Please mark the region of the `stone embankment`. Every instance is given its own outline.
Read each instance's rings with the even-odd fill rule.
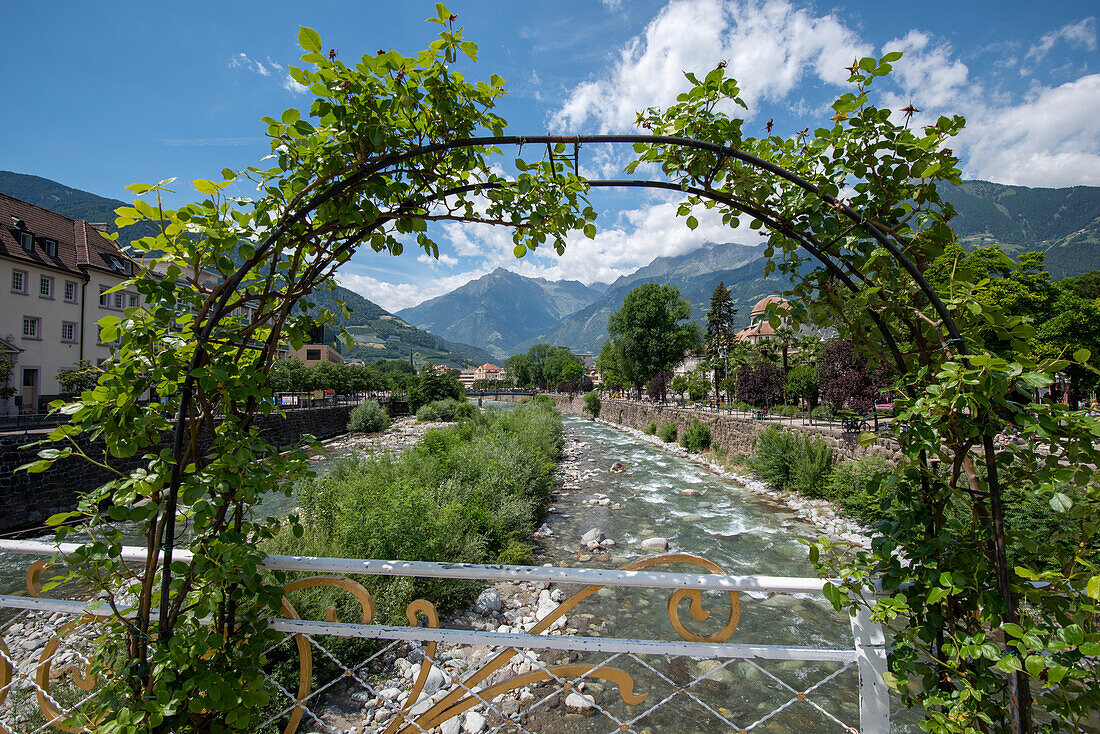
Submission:
[[[0,436],[0,526],[0,532],[34,527],[53,514],[74,509],[80,493],[99,486],[114,477],[112,472],[77,457],[60,460],[49,470],[35,475],[17,471],[18,467],[35,460],[40,447],[33,444],[46,438],[45,433],[27,435],[19,432]],[[350,412],[354,406],[342,405],[290,411],[285,416],[271,415],[256,418],[262,432],[275,446],[287,446],[297,443],[305,433],[320,439],[327,439],[346,432]],[[90,457],[104,457],[105,449],[102,440],[91,441],[78,437],[75,443]],[[121,460],[111,459],[111,467],[127,473],[146,461],[140,456]],[[170,447],[171,435],[165,435],[160,443],[162,448]]]
[[[879,437],[869,446],[860,445],[857,434],[846,433],[836,427],[800,425],[797,420],[792,423],[778,420],[760,420],[719,413],[633,401],[604,398],[602,402],[600,418],[616,426],[642,430],[655,421],[658,425],[671,421],[676,425],[679,434],[683,434],[694,419],[707,425],[711,432],[713,444],[735,455],[752,455],[754,448],[755,435],[772,425],[779,425],[798,434],[823,437],[833,450],[837,461],[855,460],[875,455],[895,462],[901,458],[899,448],[893,438]],[[558,408],[565,414],[585,417],[582,395],[549,394]],[[525,396],[503,395],[494,399],[509,402],[520,402]]]

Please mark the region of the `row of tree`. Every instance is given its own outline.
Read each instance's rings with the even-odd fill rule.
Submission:
[[[530,388],[555,389],[560,386],[583,380],[585,372],[583,362],[567,348],[554,346],[547,344],[536,344],[529,349],[527,353],[514,355],[505,360],[503,368],[517,387]]]
[[[274,362],[267,381],[273,391],[287,393],[312,392],[322,390],[333,390],[336,394],[381,393],[405,392],[409,382],[417,377],[414,367],[404,360],[384,360],[364,365],[322,362],[308,366],[298,359],[293,357]]]

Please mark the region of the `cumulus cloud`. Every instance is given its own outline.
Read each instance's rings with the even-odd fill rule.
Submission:
[[[634,38],[618,51],[610,71],[577,86],[551,120],[556,129],[576,129],[591,123],[602,132],[631,128],[638,111],[650,106],[667,106],[689,86],[682,72],[705,73],[726,60],[728,72],[742,83],[742,96],[753,113],[762,101],[784,101],[803,80],[841,85],[847,77],[844,67],[855,57],[866,55],[873,48],[860,39],[834,15],[817,15],[786,0],[673,0]]]
[[[1081,48],[1091,51],[1097,50],[1097,42],[1096,21],[1094,17],[1088,17],[1076,23],[1066,25],[1061,28],[1043,35],[1027,52],[1027,58],[1040,61],[1058,42],[1065,42],[1075,48]]]
[[[970,83],[968,66],[954,57],[950,44],[935,42],[928,33],[914,29],[901,38],[892,40],[883,45],[882,52],[900,51],[905,55],[894,64],[893,81],[900,86],[905,97],[918,98],[923,106],[940,108],[957,104],[968,97],[973,98],[981,92]]]
[[[961,139],[968,154],[967,175],[999,182],[1033,186],[1057,187],[1077,185],[1100,185],[1100,74],[1092,74],[1056,87],[1038,87],[1032,90],[1025,101],[1015,105],[977,109]]]
[[[681,255],[692,251],[706,242],[735,242],[752,245],[761,242],[759,235],[744,223],[737,231],[722,223],[720,214],[715,210],[699,209],[694,213],[699,223],[695,230],[687,229],[684,218],[676,216],[680,197],[655,192],[647,197],[640,207],[619,212],[616,217],[597,222],[597,236],[593,241],[578,233],[568,239],[565,255],[558,257],[552,247],[543,247],[518,260],[514,256],[511,235],[507,230],[486,225],[447,224],[443,231],[457,255],[481,259],[486,270],[501,266],[530,277],[542,277],[550,280],[569,279],[590,283],[598,281],[609,282],[650,262],[656,257]]]

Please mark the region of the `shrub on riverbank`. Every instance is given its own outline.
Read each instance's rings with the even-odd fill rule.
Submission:
[[[692,421],[688,428],[681,438],[681,445],[690,452],[697,453],[704,451],[711,446],[712,438],[711,433],[707,425],[696,419]]]
[[[478,412],[473,405],[463,400],[458,400],[451,398],[435,401],[420,407],[416,414],[417,422],[452,422],[470,418]]]
[[[584,411],[589,414],[592,419],[598,418],[601,408],[601,401],[598,393],[594,389],[584,395]]]
[[[385,430],[390,424],[390,419],[385,409],[379,404],[372,400],[367,400],[352,410],[349,417],[348,431],[373,433]]]
[[[649,422],[642,432],[648,435],[655,435],[657,431],[657,424],[655,420]]]
[[[667,443],[675,442],[677,437],[677,429],[675,423],[671,421],[664,423],[659,427],[657,434],[660,439]]]
[[[755,454],[749,461],[749,465],[757,476],[769,485],[779,489],[798,492],[812,497],[823,497],[826,479],[833,463],[833,452],[823,438],[798,435],[773,424],[757,435],[755,441]]]
[[[278,535],[269,552],[324,556],[489,563],[521,554],[514,544],[526,544],[547,503],[563,441],[561,415],[554,409],[538,403],[519,406],[511,411],[491,411],[453,427],[428,431],[416,446],[403,455],[355,456],[337,460],[328,475],[300,483],[296,491],[304,535],[297,539],[288,531]],[[375,592],[380,619],[398,624],[404,617],[404,606],[416,596],[424,595],[445,610],[468,600],[466,586],[448,581],[419,579],[408,584],[372,577],[362,582]]]
[[[288,526],[263,548],[267,553],[335,557],[479,563],[529,563],[532,559],[530,536],[546,509],[563,443],[562,419],[556,409],[538,401],[507,411],[488,411],[455,426],[429,430],[415,447],[402,455],[353,456],[336,460],[328,475],[301,482],[296,491],[303,535],[296,538]],[[442,579],[371,577],[355,577],[372,595],[375,605],[375,623],[406,625],[405,607],[416,598],[429,599],[443,615],[471,602],[483,584]],[[360,621],[362,612],[349,593],[323,587],[293,594],[292,602],[303,619],[324,619],[324,609],[333,604],[341,621]],[[352,657],[370,648],[369,642],[330,639],[324,642],[335,653],[338,648]]]

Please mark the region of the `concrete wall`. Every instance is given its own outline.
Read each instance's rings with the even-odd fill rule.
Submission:
[[[834,427],[800,425],[800,420],[794,420],[792,425],[777,420],[758,420],[681,408],[605,398],[602,402],[600,418],[615,424],[643,431],[652,420],[659,425],[671,421],[676,424],[678,433],[682,434],[693,420],[699,420],[710,428],[714,445],[735,454],[748,455],[753,453],[755,435],[770,425],[779,424],[799,434],[824,437],[834,451],[837,461],[855,460],[868,456],[877,456],[896,461],[901,458],[897,443],[889,438],[878,438],[871,446],[861,446],[858,441],[858,434],[848,433]],[[563,413],[584,417],[583,397],[552,394],[552,398]],[[496,399],[519,402],[523,396],[502,396]]]
[[[53,514],[74,509],[80,493],[99,486],[112,477],[107,471],[78,458],[60,460],[48,471],[38,474],[16,472],[16,468],[36,459],[39,446],[32,446],[42,435],[25,436],[19,432],[0,436],[0,532],[36,526]],[[287,446],[297,443],[303,434],[312,434],[321,440],[345,433],[350,412],[354,406],[349,405],[292,411],[284,418],[277,416],[257,417],[257,424],[275,446]],[[130,471],[142,463],[141,457],[111,461],[111,465],[122,472]],[[81,447],[91,456],[103,456],[103,442],[80,440]],[[164,448],[170,445],[170,436],[165,436],[161,444]]]

